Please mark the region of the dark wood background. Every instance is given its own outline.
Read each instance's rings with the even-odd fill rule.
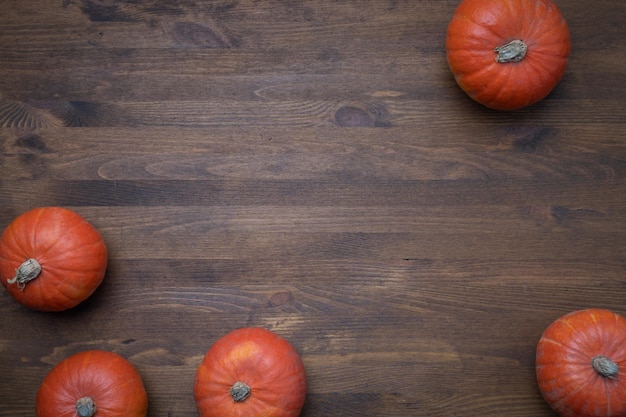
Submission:
[[[107,276],[98,291],[79,307],[65,313],[36,313],[20,306],[2,289],[0,293],[0,417],[32,416],[38,384],[59,360],[84,349],[99,348],[121,353],[139,369],[149,394],[149,416],[197,417],[192,391],[195,369],[213,341],[237,327],[262,325],[288,339],[302,355],[308,374],[308,397],[302,416],[554,416],[539,394],[534,377],[534,349],[544,327],[563,313],[590,306],[626,313],[626,75],[625,1],[559,0],[571,31],[573,51],[565,77],[550,96],[535,106],[513,113],[491,111],[473,102],[457,87],[446,64],[444,39],[457,0],[387,1],[1,0],[0,23],[0,228],[29,208],[58,204],[78,211],[101,231],[111,252]]]

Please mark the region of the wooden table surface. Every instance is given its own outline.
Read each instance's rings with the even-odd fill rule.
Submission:
[[[220,336],[243,326],[263,326],[288,339],[301,354],[307,370],[308,394],[302,416],[500,416],[554,416],[537,389],[534,371],[535,346],[545,326],[564,313],[586,307],[601,307],[626,315],[626,53],[624,0],[563,0],[558,3],[571,28],[572,54],[563,80],[543,102],[518,112],[495,112],[474,103],[457,86],[447,66],[444,43],[447,25],[458,1],[225,1],[1,0],[0,23],[0,228],[31,207],[57,205],[75,209],[101,231],[110,251],[106,279],[93,296],[76,308],[62,313],[40,313],[25,309],[0,288],[0,417],[33,416],[37,386],[57,362],[76,352],[97,347],[124,355],[141,373],[149,395],[149,417],[197,417],[193,396],[194,375],[204,353]]]

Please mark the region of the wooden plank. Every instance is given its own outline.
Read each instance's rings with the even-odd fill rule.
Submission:
[[[294,133],[288,128],[267,127],[254,132],[238,129],[180,129],[174,128],[152,129],[25,129],[7,130],[0,134],[0,147],[6,164],[10,164],[3,177],[8,180],[67,180],[68,189],[72,188],[72,182],[89,179],[99,182],[104,187],[113,187],[104,180],[117,181],[117,186],[129,181],[204,181],[207,186],[212,182],[238,187],[237,181],[255,181],[261,187],[270,188],[273,181],[302,181],[314,178],[319,186],[336,180],[338,186],[344,188],[351,182],[359,182],[365,194],[368,180],[373,188],[378,189],[383,181],[456,181],[473,182],[477,188],[486,181],[521,180],[520,186],[529,187],[534,182],[567,182],[576,179],[587,181],[617,180],[625,175],[624,151],[620,137],[622,128],[618,125],[584,126],[574,132],[572,128],[538,124],[525,126],[482,126],[477,124],[448,126],[445,137],[396,128],[384,129],[300,129],[297,143],[293,142]],[[201,198],[195,193],[190,193],[188,198]]]
[[[430,101],[410,100],[400,102],[391,100],[327,101],[308,100],[304,101],[224,101],[217,103],[206,101],[137,102],[111,103],[76,101],[51,101],[31,103],[5,99],[0,102],[0,126],[8,128],[37,128],[71,126],[80,127],[205,127],[236,127],[250,122],[259,128],[282,127],[300,128],[315,127],[403,127],[416,129],[425,124],[438,128],[448,126],[453,115],[462,109],[468,110],[467,118],[455,121],[462,125],[476,121],[470,112],[482,110],[467,98],[459,96],[457,101],[450,100],[450,105],[434,104]],[[519,112],[518,117],[530,120],[534,123],[565,127],[575,126],[583,119],[593,115],[590,123],[622,125],[626,108],[618,98],[598,104],[582,100],[572,100],[570,111],[566,112],[560,101],[547,101],[530,110]]]

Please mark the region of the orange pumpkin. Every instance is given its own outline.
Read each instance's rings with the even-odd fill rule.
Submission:
[[[261,328],[245,328],[236,330],[219,339],[206,354],[196,373],[194,393],[197,406],[200,417],[298,417],[304,404],[306,393],[306,383],[305,370],[300,357],[291,344],[274,333]]]
[[[99,232],[90,224],[74,211],[59,207],[41,207],[24,213],[12,221],[4,231],[0,240],[0,280],[11,296],[27,307],[42,311],[61,311],[75,306],[90,296],[101,283],[104,277],[107,264],[107,248]]]
[[[448,64],[458,84],[471,98],[487,107],[498,110],[516,110],[533,104],[547,96],[562,78],[567,64],[571,46],[568,26],[557,6],[551,0],[462,0],[454,13],[447,30],[446,47]]]
[[[43,380],[38,391],[36,399],[36,417],[145,417],[147,413],[148,402],[147,395],[140,375],[133,365],[124,358],[116,353],[100,350],[88,350],[76,354],[65,359],[55,366]]]
[[[543,333],[537,347],[536,358],[536,370],[539,389],[547,402],[561,417],[626,417],[626,319],[620,315],[604,309],[587,309],[569,313],[554,321]]]

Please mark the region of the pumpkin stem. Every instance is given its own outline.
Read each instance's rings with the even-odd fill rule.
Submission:
[[[506,44],[497,47],[493,50],[497,53],[495,60],[499,63],[518,62],[522,60],[525,56],[527,51],[527,46],[523,41],[519,40],[514,40]]]
[[[92,417],[96,412],[96,407],[95,403],[91,397],[87,396],[78,399],[76,403],[76,412],[79,417]]]
[[[597,356],[592,359],[592,366],[595,371],[600,375],[614,380],[619,371],[618,365],[608,358],[604,356]]]
[[[41,272],[42,268],[38,261],[32,258],[29,258],[20,265],[16,270],[16,274],[14,278],[7,280],[7,283],[10,284],[16,283],[20,290],[23,290],[28,282],[36,278]]]
[[[246,384],[238,381],[231,387],[230,392],[234,402],[242,402],[246,400],[250,396],[251,392],[251,388]]]

